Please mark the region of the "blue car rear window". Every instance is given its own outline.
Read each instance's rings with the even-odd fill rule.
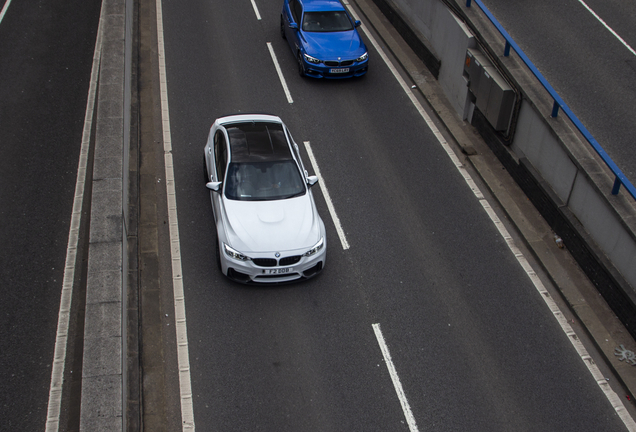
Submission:
[[[322,11],[318,12],[306,12],[303,17],[302,30],[308,32],[328,32],[349,31],[354,28],[347,14],[343,11]]]

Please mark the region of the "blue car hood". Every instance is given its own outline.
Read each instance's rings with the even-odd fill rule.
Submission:
[[[313,32],[303,33],[305,40],[305,52],[309,55],[317,58],[321,60],[334,60],[340,57],[344,60],[352,60],[362,55],[367,50],[356,29],[351,31],[335,32]]]

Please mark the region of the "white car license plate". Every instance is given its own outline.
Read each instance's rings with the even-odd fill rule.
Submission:
[[[268,269],[264,269],[263,272],[265,274],[285,274],[293,272],[293,268],[289,267],[288,268]]]
[[[349,68],[333,68],[335,69],[330,69],[330,73],[345,73],[349,72]]]

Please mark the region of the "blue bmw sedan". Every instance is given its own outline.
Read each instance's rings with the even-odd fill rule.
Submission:
[[[287,40],[293,53],[297,58],[299,75],[319,78],[344,78],[364,75],[368,68],[368,54],[367,49],[357,30],[361,23],[352,19],[339,0],[284,0],[281,16],[280,30],[283,38]]]

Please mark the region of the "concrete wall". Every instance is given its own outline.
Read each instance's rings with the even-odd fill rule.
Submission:
[[[437,58],[441,60],[441,65],[438,80],[451,104],[464,119],[467,117],[468,88],[462,74],[466,50],[477,46],[473,35],[465,24],[460,20],[441,2],[437,0],[396,0],[395,4],[400,10],[403,16],[408,17],[410,22],[422,36],[428,40]]]
[[[529,104],[522,102],[520,109],[516,133],[512,143],[511,148],[515,153],[526,156],[543,176],[563,203],[567,203],[578,171],[577,167],[571,160],[568,155],[560,145],[552,130],[532,108]]]
[[[626,324],[632,333],[636,335],[636,319],[628,317],[636,315],[636,209],[633,199],[623,190],[617,197],[610,194],[614,178],[606,166],[563,114],[555,118],[551,118],[552,100],[537,80],[515,54],[504,57],[504,40],[480,9],[475,5],[467,9],[464,1],[444,0],[373,0],[383,11],[390,10],[410,27],[415,35],[425,38],[422,42],[438,61],[439,73],[438,80],[446,96],[461,118],[466,119],[474,125],[556,232],[571,241],[566,245],[606,299]],[[522,95],[513,129],[508,137],[493,131],[480,115],[473,121],[473,108],[468,96],[467,81],[463,74],[466,50],[478,46],[477,39],[483,50],[487,50],[496,66],[515,85]],[[453,8],[460,16],[456,15],[449,7]]]

